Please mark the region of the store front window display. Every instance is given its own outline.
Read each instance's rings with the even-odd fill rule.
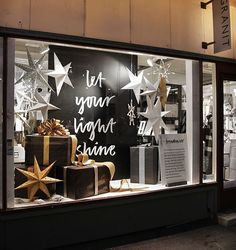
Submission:
[[[236,150],[236,82],[234,81],[225,81],[227,80],[223,81],[224,89],[224,101],[223,105],[224,123],[224,188],[236,187],[236,169],[235,165],[236,153],[235,148]]]
[[[199,104],[198,100],[199,78],[199,62],[195,61],[127,51],[112,50],[52,43],[31,40],[15,39],[14,92],[14,176],[11,176],[14,183],[14,200],[12,207],[23,207],[75,201],[104,199],[150,192],[183,186],[199,184],[199,153],[200,149],[199,132],[200,121],[196,120],[200,111],[194,107]]]

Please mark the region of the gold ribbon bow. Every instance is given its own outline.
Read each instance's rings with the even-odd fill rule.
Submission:
[[[111,180],[113,179],[115,172],[115,165],[111,162],[96,162],[95,160],[89,159],[89,157],[87,153],[80,153],[78,156],[78,161],[73,163],[78,166],[85,166],[90,165],[96,169],[97,172],[97,166],[104,166],[104,165],[108,167],[111,175]],[[119,187],[117,188],[112,187],[110,182],[110,192],[118,192],[131,191],[129,192],[138,191],[146,191],[144,190],[148,188],[146,187],[136,188],[132,188],[130,185],[129,181],[126,179],[122,179],[121,178]],[[125,184],[128,187],[124,188]],[[97,185],[97,184],[95,184],[95,188]],[[94,182],[96,183],[96,181]]]
[[[43,136],[63,136],[68,135],[71,133],[59,122],[61,121],[53,118],[51,119],[49,119],[41,123],[37,128],[39,134]]]
[[[81,166],[85,166],[95,164],[95,160],[93,160],[89,159],[89,158],[88,154],[84,153],[80,153],[78,156],[78,158],[77,165]]]
[[[91,159],[89,159],[89,157],[87,153],[80,153],[78,156],[78,161],[74,163],[76,164],[74,165],[81,166],[85,166],[89,165],[94,166],[94,165],[99,166],[103,166],[103,165],[107,166],[110,172],[111,177],[111,181],[113,179],[115,172],[115,165],[111,162],[96,162],[95,160]]]

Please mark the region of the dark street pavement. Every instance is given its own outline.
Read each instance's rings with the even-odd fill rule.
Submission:
[[[181,232],[170,235],[161,236],[157,238],[142,241],[131,244],[126,244],[121,246],[110,248],[116,250],[141,250],[146,249],[153,250],[151,249],[172,250],[217,250],[236,250],[236,226],[228,228],[218,225],[211,225],[208,226],[190,230],[190,231]]]
[[[154,249],[167,250],[219,250],[236,250],[236,226],[226,227],[210,222],[202,221],[184,225],[180,225],[172,227],[162,228],[121,236],[99,241],[80,244],[81,245],[66,246],[62,248],[55,248],[58,250],[68,250],[81,249],[86,250],[99,249],[122,250],[143,250],[147,249],[150,250]]]

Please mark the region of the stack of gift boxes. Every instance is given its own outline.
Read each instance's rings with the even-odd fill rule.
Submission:
[[[50,193],[50,195],[56,193],[68,198],[75,199],[79,199],[104,193],[109,192],[110,188],[110,181],[115,170],[111,170],[111,165],[113,169],[115,167],[111,162],[102,164],[94,161],[82,161],[78,162],[76,158],[77,139],[75,135],[60,135],[51,133],[41,134],[42,135],[38,134],[30,135],[26,136],[25,145],[25,170],[34,172],[33,171],[32,165],[34,165],[34,157],[36,157],[38,164],[42,170],[54,162],[55,162],[49,175],[62,181],[54,184],[47,185]],[[15,171],[15,187],[16,187],[28,179],[18,171]],[[27,194],[27,190],[15,190],[15,196],[17,197],[26,198]],[[44,194],[40,191],[36,193],[35,198],[46,198]]]
[[[76,158],[77,139],[75,135],[68,135],[67,132],[54,133],[51,128],[46,132],[39,127],[38,134],[27,135],[25,139],[25,165],[22,166],[22,169],[34,173],[34,159],[36,158],[39,166],[42,171],[54,162],[53,167],[48,175],[56,180],[62,180],[55,183],[47,185],[50,195],[57,194],[61,195],[67,198],[76,199],[74,200],[109,192],[110,190],[110,183],[115,171],[115,165],[111,162],[96,162],[88,158],[88,155],[82,153]],[[130,148],[130,178],[131,183],[154,184],[158,183],[158,165],[159,160],[158,153],[158,146],[154,145],[141,145]],[[27,181],[27,177],[18,171],[15,171],[15,188]],[[15,189],[15,197],[25,198],[29,197],[29,188],[27,189]],[[39,198],[44,199],[48,198],[46,194],[40,190],[38,190],[33,199]],[[48,123],[51,127],[50,123],[59,123],[55,120],[52,120]]]

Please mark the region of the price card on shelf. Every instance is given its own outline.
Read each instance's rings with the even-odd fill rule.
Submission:
[[[187,167],[188,157],[187,138],[186,134],[163,134],[159,136],[159,155],[161,171],[161,180],[163,185],[170,186],[174,186],[187,184]]]

